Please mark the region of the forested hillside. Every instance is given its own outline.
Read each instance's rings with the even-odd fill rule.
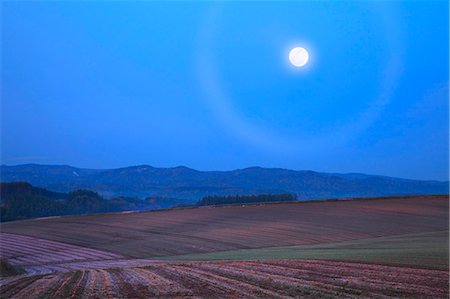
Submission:
[[[78,190],[67,193],[56,193],[40,188],[33,187],[30,183],[19,182],[17,183],[0,183],[1,204],[0,211],[1,221],[7,221],[39,217],[66,215],[75,214],[100,213],[128,210],[144,209],[148,207],[147,202],[137,198],[127,197],[118,197],[107,200],[95,192],[88,190]]]
[[[68,166],[25,164],[27,165],[8,166],[4,165],[0,166],[2,182],[25,181],[39,187],[58,192],[68,192],[80,189],[92,190],[107,198],[119,196],[133,196],[143,198],[147,197],[158,198],[200,199],[206,196],[214,195],[255,194],[296,194],[300,200],[307,199],[320,199],[354,197],[367,197],[430,194],[448,194],[449,182],[412,180],[398,178],[363,174],[347,174],[325,173],[306,170],[299,171],[286,169],[253,167],[228,171],[200,171],[182,166],[170,168],[159,168],[146,165],[126,167],[115,169],[85,169]]]

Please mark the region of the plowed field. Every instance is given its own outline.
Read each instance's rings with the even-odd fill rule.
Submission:
[[[448,298],[448,275],[446,271],[420,269],[329,261],[270,260],[266,261],[215,262],[199,262],[158,264],[150,267],[83,270],[46,275],[22,276],[10,278],[2,281],[0,292],[2,298],[127,298],[171,297],[246,298],[276,298],[299,297],[305,298],[334,297],[342,296],[347,298],[366,297],[378,298],[393,297],[424,298]]]
[[[448,196],[419,196],[415,197],[338,201],[309,202],[301,203],[213,207],[132,213],[125,214],[121,213],[18,221],[0,224],[2,232],[6,232],[32,236],[96,249],[136,258],[154,258],[166,256],[279,246],[285,246],[332,243],[360,239],[441,231],[448,231],[448,217],[449,203]]]
[[[140,266],[157,262],[150,260],[130,259],[120,255],[108,252],[52,241],[26,236],[4,233],[0,233],[0,254],[2,258],[6,259],[11,265],[24,270],[28,274],[44,274],[54,272],[63,272],[75,269],[90,269],[110,267],[125,267]]]
[[[238,298],[332,298],[336,297],[355,298],[367,297],[374,298],[400,297],[413,298],[448,298],[448,216],[449,201],[447,196],[417,196],[419,197],[260,205],[171,210],[167,211],[51,218],[1,223],[0,246],[1,256],[14,266],[22,268],[28,274],[23,274],[0,278],[0,298],[149,298],[153,297]],[[191,259],[207,259],[195,262]],[[169,260],[159,260],[160,256]]]

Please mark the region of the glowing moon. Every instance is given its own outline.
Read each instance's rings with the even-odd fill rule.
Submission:
[[[289,54],[289,59],[292,65],[294,65],[296,67],[301,67],[307,64],[307,63],[309,59],[309,55],[306,49],[302,47],[296,47],[292,49]]]

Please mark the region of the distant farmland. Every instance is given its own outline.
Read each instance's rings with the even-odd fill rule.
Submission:
[[[1,224],[2,232],[6,232],[33,236],[111,252],[132,258],[148,258],[173,257],[182,255],[221,252],[246,249],[258,249],[279,246],[289,246],[331,244],[345,241],[369,239],[378,240],[379,237],[419,234],[419,243],[424,243],[420,236],[428,236],[427,233],[439,233],[433,237],[443,260],[436,263],[448,264],[448,211],[449,205],[448,196],[419,196],[415,197],[333,201],[216,207],[132,213],[121,213],[41,219],[27,220]],[[427,251],[434,248],[422,248]]]

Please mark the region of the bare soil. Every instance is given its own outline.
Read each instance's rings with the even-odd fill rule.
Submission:
[[[373,298],[401,297],[414,298],[448,298],[448,275],[447,271],[332,261],[304,260],[261,260],[258,261],[170,262],[144,267],[97,269],[75,271],[42,275],[20,276],[16,280],[2,281],[0,292],[2,298],[143,298],[158,297],[169,298],[192,297],[219,298],[289,298],[293,297],[312,298],[329,298],[333,297],[360,298],[368,297]]]
[[[217,207],[209,207],[123,214],[122,213],[39,219],[2,223],[0,227],[2,232],[26,235],[115,253],[122,256],[137,258],[151,258],[242,249],[263,248],[268,247],[332,243],[360,239],[443,231],[448,231],[449,215],[449,196],[418,196],[416,197],[309,202]]]

